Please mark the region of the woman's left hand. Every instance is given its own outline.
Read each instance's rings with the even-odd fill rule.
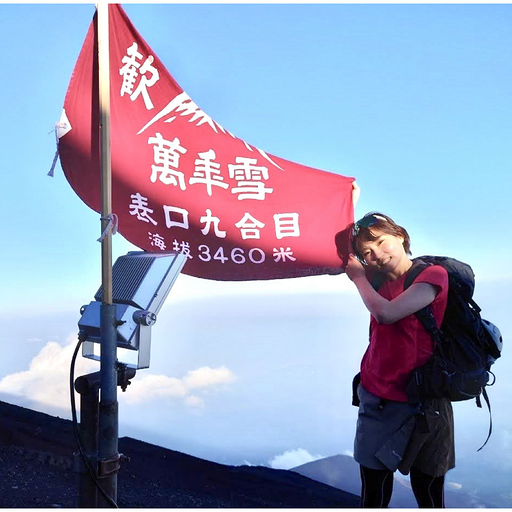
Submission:
[[[353,281],[358,278],[365,277],[365,268],[355,256],[354,254],[349,254],[348,262],[346,266],[345,271],[348,277]]]

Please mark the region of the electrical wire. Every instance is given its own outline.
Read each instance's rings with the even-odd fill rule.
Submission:
[[[73,430],[78,448],[86,467],[91,477],[99,490],[112,508],[119,508],[115,501],[102,487],[96,475],[95,471],[83,450],[77,419],[76,410],[74,383],[74,374],[76,358],[81,345],[85,339],[85,336],[81,333],[79,333],[79,340],[72,357],[70,371],[70,388],[71,408],[73,423]]]

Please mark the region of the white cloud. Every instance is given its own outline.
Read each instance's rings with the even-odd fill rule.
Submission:
[[[77,342],[75,335],[70,335],[67,345],[63,346],[53,341],[46,344],[32,360],[28,370],[5,376],[0,382],[0,393],[26,398],[46,406],[69,409],[70,405],[69,375],[72,356]],[[185,405],[192,408],[199,409],[204,407],[203,399],[192,394],[190,390],[211,388],[223,384],[227,384],[236,380],[235,376],[229,369],[224,366],[212,368],[206,366],[188,372],[184,378],[171,377],[164,375],[138,375],[132,380],[127,392],[118,394],[118,399],[129,404],[141,403],[155,398],[162,399],[178,399],[183,400]],[[75,367],[75,377],[100,370],[100,363],[82,357],[79,351]]]
[[[179,398],[184,400],[185,405],[196,408],[203,408],[204,404],[202,399],[189,393],[193,389],[202,389],[214,387],[218,385],[231,383],[236,380],[235,376],[229,369],[224,366],[217,368],[211,368],[206,366],[188,372],[186,376],[182,378],[170,377],[163,375],[148,375],[141,377],[136,377],[132,382],[127,393],[122,395],[120,399],[127,403],[132,404],[144,402],[156,398]]]
[[[188,392],[187,388],[180,379],[163,375],[148,375],[141,377],[138,374],[132,381],[126,393],[122,395],[122,399],[127,403],[136,403],[156,398],[185,398]]]
[[[163,375],[148,375],[134,379],[127,393],[122,395],[121,399],[125,402],[130,404],[134,404],[148,401],[155,398],[179,398],[184,400],[185,405],[196,408],[200,408],[204,407],[204,402],[200,397],[190,394],[191,389],[202,389],[211,388],[223,384],[227,384],[235,381],[236,377],[228,368],[222,366],[218,368],[202,367],[188,372],[186,376],[182,378],[170,377]]]
[[[188,372],[187,376],[183,380],[184,384],[187,388],[192,389],[203,388],[218,384],[226,384],[234,381],[235,377],[229,369],[223,366],[215,369],[207,367],[202,367]]]
[[[185,398],[185,404],[190,407],[197,408],[204,408],[204,403],[202,399],[194,395],[190,395]]]
[[[0,392],[27,398],[45,405],[68,409],[70,405],[69,374],[72,355],[77,343],[76,335],[70,335],[67,345],[63,346],[53,341],[47,343],[32,360],[28,370],[8,375],[0,381]],[[99,370],[98,363],[78,356],[75,368],[75,376],[77,376]]]
[[[446,482],[445,485],[446,489],[456,490],[460,490],[463,487],[462,484],[454,482]]]
[[[274,469],[289,469],[317,460],[324,458],[324,455],[312,455],[306,450],[302,448],[287,451],[280,455],[275,456],[272,460],[269,461],[270,466]]]

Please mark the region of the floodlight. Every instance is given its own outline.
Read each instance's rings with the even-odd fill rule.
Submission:
[[[151,327],[156,321],[157,315],[183,267],[187,259],[185,255],[178,252],[149,253],[141,251],[132,251],[118,258],[112,268],[112,286],[113,302],[116,306],[116,319],[117,347],[131,350],[138,351],[138,365],[124,363],[129,367],[136,369],[149,368],[151,336]],[[82,353],[84,357],[100,361],[100,356],[94,354],[94,343],[101,343],[101,309],[103,290],[101,285],[90,305],[82,306],[80,311],[81,315],[78,326],[85,336]]]

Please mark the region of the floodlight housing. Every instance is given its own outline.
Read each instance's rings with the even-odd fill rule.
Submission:
[[[138,365],[126,363],[126,366],[136,369],[149,368],[151,336],[151,327],[156,321],[157,315],[183,267],[187,259],[185,255],[178,252],[149,253],[142,251],[132,251],[118,258],[112,268],[113,303],[116,307],[116,319],[117,347],[138,351]],[[95,300],[80,309],[81,317],[78,323],[80,331],[85,334],[82,355],[87,358],[100,361],[100,356],[94,354],[94,343],[101,343],[101,309],[103,293],[102,285],[95,295]]]

